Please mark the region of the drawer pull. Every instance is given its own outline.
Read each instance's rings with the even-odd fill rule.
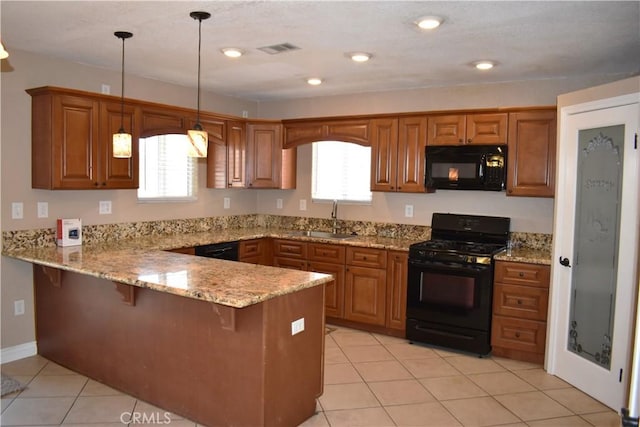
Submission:
[[[521,305],[522,304],[522,300],[518,299],[517,302],[518,305]]]
[[[515,335],[516,338],[520,338],[520,333],[518,332],[516,332]]]
[[[365,256],[363,256],[363,260],[366,261],[367,259],[367,257]]]
[[[519,277],[524,277],[524,272],[519,272]]]

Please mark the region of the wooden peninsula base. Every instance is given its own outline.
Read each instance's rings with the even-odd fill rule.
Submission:
[[[116,283],[87,275],[34,265],[38,353],[50,360],[142,400],[207,426],[296,426],[315,413],[316,398],[322,393],[324,345],[324,286],[320,285],[277,297],[240,309],[139,287]],[[304,318],[304,331],[292,336],[292,321]]]

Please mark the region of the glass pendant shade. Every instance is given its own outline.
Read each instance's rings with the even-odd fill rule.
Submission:
[[[8,58],[9,54],[5,49],[2,43],[0,43],[0,59],[4,59]]]
[[[121,128],[118,133],[113,134],[113,157],[118,158],[130,158],[132,155],[132,135],[127,133]]]
[[[188,130],[188,156],[193,157],[202,158],[207,157],[208,141],[208,133],[198,126],[196,126],[195,129]]]

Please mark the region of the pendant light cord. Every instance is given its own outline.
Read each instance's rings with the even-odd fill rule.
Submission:
[[[196,124],[200,126],[200,89],[201,67],[201,30],[202,18],[199,18],[199,30],[198,53],[198,76],[197,99],[197,113]]]
[[[119,133],[124,133],[123,119],[124,113],[124,72],[125,66],[124,68],[125,54],[125,39],[123,36],[122,41],[122,59],[121,82],[121,124],[120,128]]]

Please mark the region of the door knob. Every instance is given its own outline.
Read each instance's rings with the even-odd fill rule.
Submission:
[[[560,256],[559,259],[559,263],[563,266],[567,267],[571,267],[569,259],[565,257],[566,258],[564,258]]]

